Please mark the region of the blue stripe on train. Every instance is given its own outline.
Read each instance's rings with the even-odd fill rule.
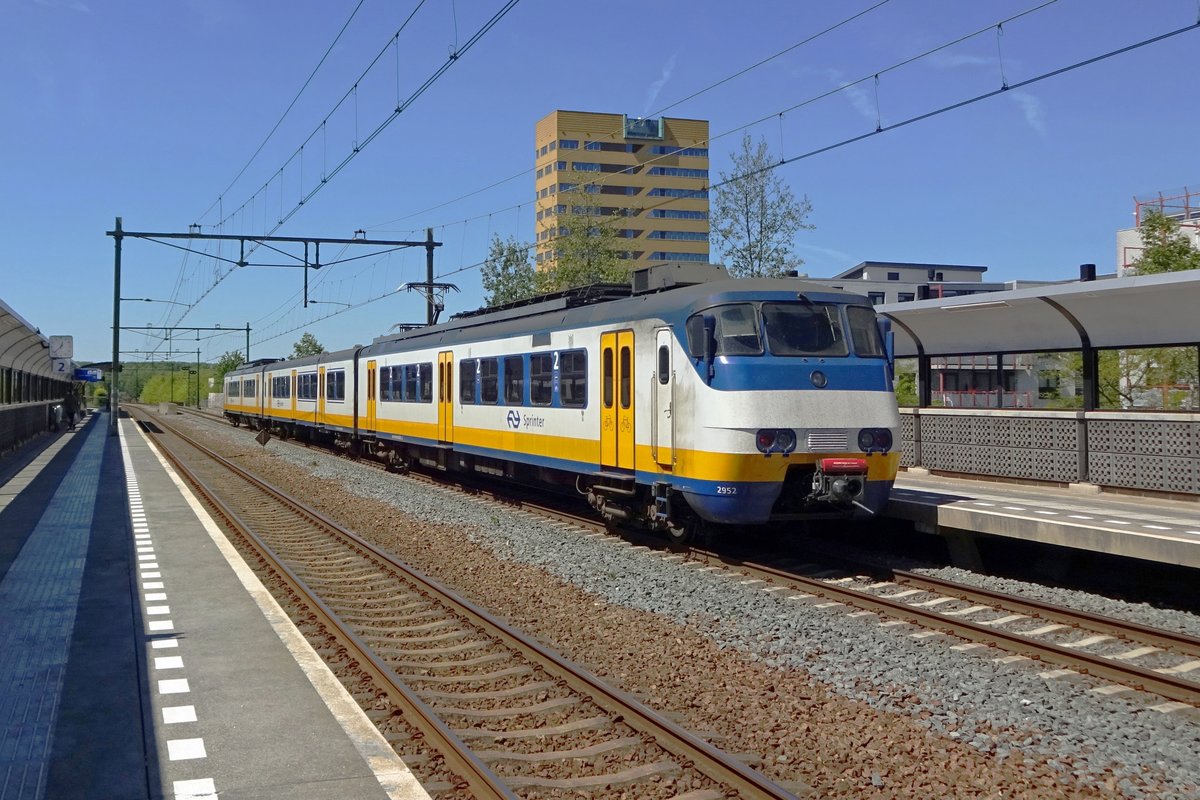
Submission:
[[[813,372],[819,370],[826,378],[825,390],[860,391],[891,391],[891,385],[885,361],[881,359],[842,358],[825,360],[813,358],[781,358],[764,355],[756,357],[736,357],[714,363],[713,389],[726,391],[743,390],[803,390],[818,391],[811,378]],[[696,359],[691,360],[698,370],[703,370],[703,363],[696,364]]]

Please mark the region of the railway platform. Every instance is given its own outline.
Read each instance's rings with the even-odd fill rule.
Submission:
[[[130,420],[121,420],[119,437],[109,435],[106,414],[96,414],[73,432],[43,439],[0,460],[0,800],[35,798],[428,798],[426,793],[187,491]]]
[[[889,517],[911,521],[924,531],[948,535],[953,553],[968,567],[977,557],[971,537],[988,535],[1200,569],[1200,502],[1105,492],[1087,484],[1068,487],[1016,484],[932,475],[923,470],[900,472],[886,512]]]

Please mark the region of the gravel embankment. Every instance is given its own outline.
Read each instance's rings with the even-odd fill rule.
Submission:
[[[910,626],[881,627],[873,616],[850,617],[845,607],[817,609],[810,600],[791,601],[731,578],[662,559],[609,538],[585,538],[540,520],[279,441],[260,449],[245,430],[193,423],[194,429],[222,442],[219,451],[240,454],[237,461],[395,552],[398,556],[678,719],[726,750],[762,757],[758,766],[776,781],[807,783],[819,797],[1194,797],[1200,794],[1200,726],[1194,713],[1164,714],[1147,710],[1144,696],[1096,696],[1089,682],[1043,679],[1037,666],[997,663],[995,654],[976,655],[949,650],[955,642],[941,635],[913,640]],[[1110,601],[1075,597],[1072,603],[1095,602],[1094,610],[1109,611]],[[1168,626],[1151,608],[1145,623]],[[1192,629],[1195,619],[1172,624]]]

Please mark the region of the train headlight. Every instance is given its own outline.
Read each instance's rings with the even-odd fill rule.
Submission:
[[[773,452],[790,453],[795,449],[797,441],[795,431],[788,429],[760,429],[756,435],[756,448],[765,455]]]
[[[885,427],[875,429],[861,429],[858,438],[859,449],[864,452],[888,452],[893,446],[893,437],[891,431]]]
[[[818,389],[823,388],[827,385],[827,376],[821,370],[814,370],[810,375],[810,379],[813,385]]]

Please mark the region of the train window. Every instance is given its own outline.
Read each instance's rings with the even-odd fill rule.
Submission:
[[[460,402],[464,404],[476,404],[476,360],[464,360],[460,362],[459,376],[460,388]]]
[[[799,303],[764,303],[762,309],[769,349],[772,354],[778,356],[847,356],[848,350],[840,320],[838,306],[829,304]]]
[[[503,365],[504,371],[504,400],[507,405],[522,405],[524,401],[524,386],[525,382],[524,361],[521,356],[505,357]]]
[[[758,315],[753,305],[747,303],[724,306],[714,309],[716,324],[714,332],[717,344],[716,355],[734,356],[739,355],[761,355],[762,345],[759,333]]]
[[[613,359],[613,349],[610,347],[606,347],[603,352],[602,361],[602,376],[603,408],[612,408],[614,400],[614,382]]]
[[[658,347],[658,365],[657,372],[658,380],[661,385],[667,384],[670,379],[670,348],[665,344]]]
[[[326,373],[326,399],[332,401],[345,401],[345,370],[331,370]]]
[[[631,347],[625,346],[620,348],[619,372],[620,390],[620,403],[622,409],[630,409],[632,400],[631,391],[631,373],[632,369],[631,360]]]
[[[402,368],[403,399],[408,402],[415,402],[418,398],[418,365],[407,365]]]
[[[272,378],[272,397],[275,399],[288,399],[291,397],[290,386],[290,376],[278,376]]]
[[[318,392],[318,375],[314,372],[312,373],[302,373],[297,376],[297,399],[302,400],[316,400]]]
[[[584,349],[559,352],[560,377],[559,384],[560,402],[562,406],[577,407],[585,407],[587,400],[587,355]]]
[[[885,350],[877,323],[877,316],[873,309],[860,306],[848,306],[847,311],[847,316],[849,323],[850,337],[853,343],[855,353],[861,357],[885,357]]]
[[[417,371],[418,377],[418,393],[419,401],[425,403],[432,402],[432,362],[426,362],[411,368]]]
[[[552,403],[553,387],[553,356],[548,353],[538,353],[530,356],[530,404],[547,406]]]
[[[480,386],[481,402],[487,404],[497,404],[499,397],[499,363],[497,358],[479,359],[478,366],[480,378]]]
[[[704,354],[704,317],[709,314],[715,320],[714,334],[715,342],[714,355],[721,356],[761,355],[763,350],[759,332],[758,314],[753,304],[741,303],[715,307],[691,316],[686,324],[689,354],[695,358],[701,358]]]
[[[240,398],[241,391],[240,390],[240,381],[237,379],[231,379],[227,384],[226,394],[228,398]]]
[[[400,398],[393,394],[393,367],[382,367],[378,369],[377,377],[378,383],[378,396],[380,401],[385,402],[391,402]]]
[[[253,379],[244,379],[242,386],[242,396],[245,398],[254,399],[256,396],[256,381]]]

